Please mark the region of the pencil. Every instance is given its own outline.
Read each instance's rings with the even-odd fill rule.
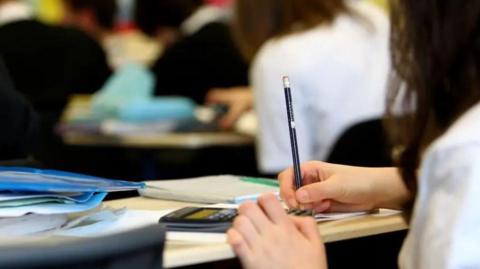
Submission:
[[[294,117],[292,97],[291,92],[290,85],[290,81],[288,76],[283,76],[283,83],[285,95],[287,113],[289,130],[290,136],[290,140],[292,155],[294,172],[295,180],[295,186],[297,190],[302,187],[302,182],[300,166],[300,162],[298,150],[298,145],[297,141],[295,121]]]

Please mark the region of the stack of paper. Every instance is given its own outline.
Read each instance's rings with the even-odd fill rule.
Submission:
[[[67,214],[89,211],[98,207],[106,196],[107,192],[139,189],[143,187],[144,183],[134,183],[123,181],[106,179],[66,172],[51,170],[43,170],[27,168],[14,168],[0,167],[0,235],[22,235],[40,232],[58,228],[65,224],[68,218]]]

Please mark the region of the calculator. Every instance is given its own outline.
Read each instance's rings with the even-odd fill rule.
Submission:
[[[237,209],[218,208],[196,207],[187,207],[175,211],[161,218],[158,222],[165,226],[167,231],[199,232],[222,233],[227,231],[231,226],[234,219],[237,215]]]

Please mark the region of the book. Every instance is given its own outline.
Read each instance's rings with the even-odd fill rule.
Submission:
[[[265,193],[270,193],[279,194],[279,188],[275,180],[259,179],[248,177],[229,175],[221,175],[217,176],[210,176],[186,179],[151,181],[146,181],[146,188],[138,190],[141,196],[152,198],[199,203],[230,203],[237,204],[242,203],[248,200],[255,200],[261,195]]]

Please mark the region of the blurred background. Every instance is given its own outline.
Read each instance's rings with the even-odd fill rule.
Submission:
[[[304,119],[299,127],[302,161],[333,158],[336,162],[380,166],[390,163],[389,150],[383,139],[380,121],[383,112],[384,84],[389,68],[387,51],[388,43],[388,7],[385,0],[347,1],[346,7],[366,22],[353,22],[347,17],[354,16],[340,8],[324,13],[315,10],[293,15],[297,21],[275,23],[273,14],[260,13],[269,6],[278,5],[273,1],[194,0],[0,0],[0,55],[13,89],[18,92],[36,114],[36,131],[28,137],[22,137],[18,132],[1,143],[8,145],[20,144],[29,146],[3,158],[3,164],[17,164],[65,170],[131,180],[167,179],[216,174],[232,174],[273,177],[289,165],[290,159],[287,128],[280,74],[291,75],[297,118]],[[307,95],[322,99],[312,92],[319,89],[323,97],[327,90],[335,93],[336,89],[354,89],[362,98],[358,107],[340,99],[349,95],[346,90],[329,99],[335,106],[344,104],[345,112],[338,110],[330,120],[328,108],[317,112],[312,106],[324,106],[321,101],[309,102]],[[338,50],[350,51],[347,56],[334,59],[324,57],[333,53],[324,48],[335,44],[322,45],[322,39],[336,40],[341,45]],[[348,128],[367,122],[354,137],[365,139],[360,143],[341,136]],[[357,146],[374,142],[378,144],[369,157]],[[307,85],[314,72],[322,72],[330,78]],[[299,45],[307,39],[312,40],[313,51]],[[298,4],[315,7],[320,1],[302,1]],[[319,117],[326,124],[315,124],[311,116]],[[344,146],[334,150],[339,142],[350,145],[347,153]],[[280,47],[290,47],[291,53],[281,53]],[[266,29],[269,24],[284,25],[276,29]],[[352,77],[349,85],[335,83]],[[1,115],[6,119],[13,116],[8,112]],[[363,113],[362,107],[376,107]],[[313,55],[297,53],[305,49]],[[312,63],[309,67],[304,63],[308,58]],[[299,75],[306,67],[311,70]],[[272,21],[257,19],[269,17]]]

